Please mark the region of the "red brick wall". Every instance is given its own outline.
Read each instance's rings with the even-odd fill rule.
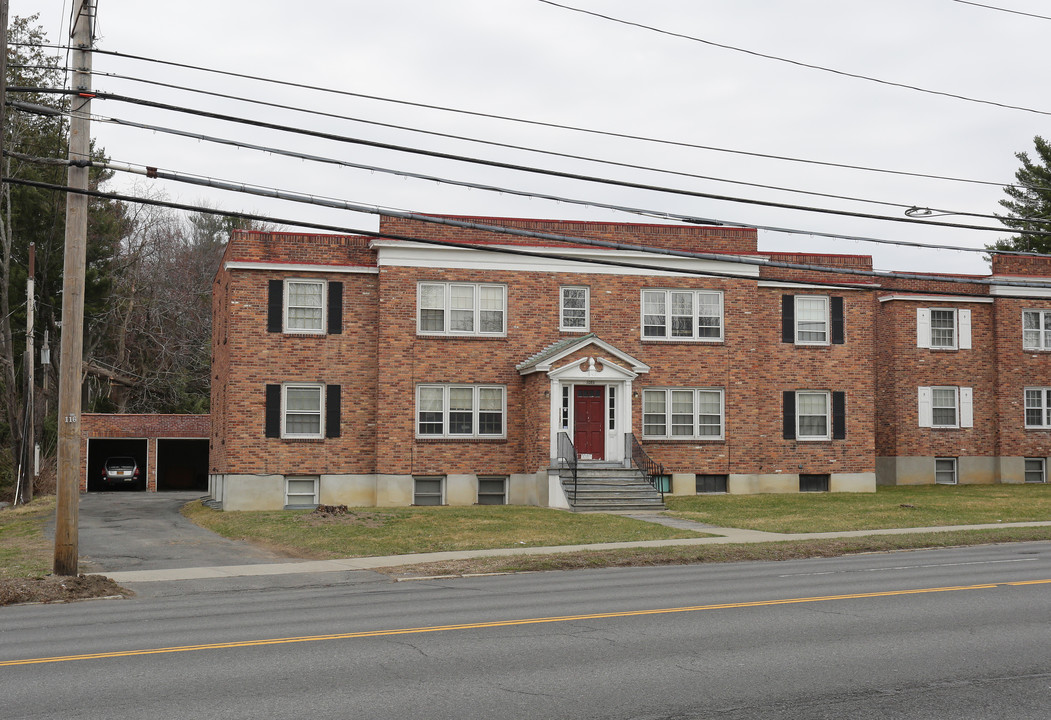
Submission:
[[[997,420],[996,399],[997,375],[994,306],[990,304],[967,303],[964,297],[959,303],[904,300],[897,300],[879,303],[880,364],[878,454],[882,456],[954,456],[995,455],[997,446]],[[919,386],[952,386],[973,388],[974,428],[920,428],[918,412],[918,390]],[[944,350],[917,347],[917,307],[940,309],[971,309],[972,349]]]
[[[1051,432],[1046,430],[1024,429],[1024,387],[1051,387],[1051,353],[1022,349],[1022,310],[1051,309],[1051,299],[1018,299],[998,298],[995,307],[995,353],[998,370],[994,411],[999,422],[999,455],[1018,457],[1051,457]]]
[[[755,253],[757,240],[756,230],[749,228],[732,228],[670,225],[503,218],[440,215],[435,217],[542,233],[588,238],[625,244],[707,252]],[[409,237],[468,243],[485,243],[559,246],[562,242],[517,236],[398,218],[381,217],[380,232]]]

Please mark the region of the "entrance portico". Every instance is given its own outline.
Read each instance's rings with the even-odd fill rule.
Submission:
[[[649,367],[592,334],[561,341],[517,367],[522,375],[544,371],[550,381],[550,400],[549,447],[553,466],[558,454],[557,438],[559,432],[566,432],[572,440],[580,460],[626,463],[624,437],[632,428],[632,385],[638,374],[649,372]]]

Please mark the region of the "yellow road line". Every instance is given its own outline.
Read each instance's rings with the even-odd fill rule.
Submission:
[[[1051,579],[1036,580],[874,592],[693,606],[521,619],[425,627],[394,629],[230,642],[61,656],[0,661],[0,667],[163,654],[335,640],[340,640],[492,628],[575,621],[730,609],[762,607],[832,601],[990,589],[1009,586],[1051,584]]]

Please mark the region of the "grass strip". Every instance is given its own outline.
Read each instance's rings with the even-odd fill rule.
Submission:
[[[719,526],[783,533],[831,532],[857,530],[1043,521],[1051,519],[1051,484],[1031,484],[894,486],[878,488],[876,493],[810,493],[786,494],[667,496],[666,503],[673,516]]]
[[[521,506],[354,508],[337,517],[319,517],[310,511],[216,511],[197,501],[185,505],[182,512],[190,520],[227,538],[251,541],[294,557],[319,559],[397,555],[409,553],[547,546],[704,537],[700,533],[672,528],[611,514],[581,514],[546,508]]]
[[[391,576],[404,579],[436,576],[590,569],[612,567],[631,567],[760,561],[777,561],[911,550],[944,548],[1015,542],[1051,541],[1051,527],[1034,527],[911,533],[907,534],[863,537],[733,544],[714,544],[680,547],[623,549],[538,555],[504,556],[391,567],[377,570]]]
[[[26,505],[6,508],[0,512],[0,579],[42,577],[51,571],[53,559],[53,541],[47,538],[44,531],[47,522],[54,517],[56,504],[55,496],[43,496]]]

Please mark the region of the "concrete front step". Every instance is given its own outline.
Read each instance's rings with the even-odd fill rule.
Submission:
[[[606,511],[659,510],[666,509],[660,493],[652,487],[642,474],[616,465],[597,467],[593,465],[578,468],[576,487],[571,475],[565,473],[561,476],[563,487],[572,509],[576,511]]]

